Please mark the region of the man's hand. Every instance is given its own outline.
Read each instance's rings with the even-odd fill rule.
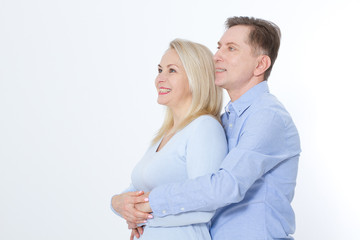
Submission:
[[[136,223],[134,224],[143,223],[148,219],[153,217],[149,214],[138,210],[135,208],[135,204],[148,202],[148,195],[144,195],[144,191],[139,191],[137,192],[129,192],[117,195],[115,195],[112,199],[112,206],[114,210],[120,214],[123,218],[129,222]]]
[[[142,202],[135,204],[135,208],[140,211],[143,212],[151,213],[152,211],[152,210],[148,201],[146,202]],[[150,192],[148,192],[144,194],[144,196],[147,200],[148,199]]]

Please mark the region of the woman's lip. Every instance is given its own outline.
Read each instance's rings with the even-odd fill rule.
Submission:
[[[158,91],[158,94],[161,95],[165,95],[171,92],[171,89],[170,88],[160,87]]]

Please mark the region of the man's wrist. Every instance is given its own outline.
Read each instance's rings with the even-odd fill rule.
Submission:
[[[152,212],[149,202],[143,202],[145,203],[141,203],[135,204],[135,208],[140,211],[143,212],[150,213]]]

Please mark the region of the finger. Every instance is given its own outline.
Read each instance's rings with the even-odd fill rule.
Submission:
[[[150,214],[146,214],[144,215],[140,215],[142,216],[138,217],[131,215],[123,215],[123,217],[126,221],[136,224],[142,223],[146,223],[148,218],[149,219],[153,216],[149,217],[148,215]]]
[[[133,192],[128,192],[127,194],[134,197],[143,195],[144,193],[144,191],[135,191]]]
[[[134,218],[129,218],[128,221],[130,221],[134,224],[136,225],[128,225],[128,228],[131,229],[136,228],[138,223],[139,224],[147,223],[147,220]]]
[[[140,211],[134,208],[131,213],[129,217],[135,218],[135,220],[145,220],[153,218],[153,216],[151,214]],[[134,221],[129,221],[132,222],[136,222]]]
[[[137,229],[133,229],[134,233],[135,231],[135,236],[138,238],[140,238],[140,235]]]
[[[153,217],[151,214],[137,210],[134,206],[127,206],[125,211],[121,212],[123,213],[121,214],[124,219],[130,222],[137,223],[142,223],[148,219],[154,218]]]
[[[132,222],[127,221],[128,226],[128,230],[129,229],[137,228],[137,224],[136,224]]]
[[[136,224],[140,224],[147,223],[147,220],[136,220],[135,222]]]
[[[134,231],[132,229],[131,233],[130,240],[134,240]]]
[[[144,195],[140,195],[138,196],[134,196],[133,200],[132,198],[132,203],[136,204],[137,203],[144,203],[149,202],[149,200],[148,196]]]
[[[143,227],[138,227],[138,231],[140,234],[141,235],[142,235],[144,230],[143,231]]]
[[[141,217],[136,217],[135,220],[136,221],[132,221],[137,224],[142,223],[147,223],[148,220],[153,218],[154,217],[150,214],[146,214],[144,215],[139,216]]]
[[[140,203],[145,203],[149,202],[149,198],[147,196],[143,195],[136,195],[130,194],[132,195],[128,194],[130,195],[123,196],[124,202],[124,204],[132,205]]]
[[[134,205],[135,209],[142,212],[151,213],[152,211],[151,207],[149,203],[150,202],[147,202],[143,203],[138,203]]]

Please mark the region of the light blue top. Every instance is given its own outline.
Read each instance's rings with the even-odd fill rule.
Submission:
[[[198,117],[183,129],[175,134],[159,152],[156,152],[160,141],[149,148],[142,159],[135,167],[132,173],[132,185],[127,191],[145,190],[145,192],[150,191],[154,188],[163,184],[181,182],[187,179],[192,179],[202,175],[214,172],[218,170],[221,162],[225,157],[227,153],[227,144],[224,131],[220,123],[214,118],[208,115]],[[177,240],[189,240],[193,239],[206,240],[210,240],[208,223],[214,215],[214,210],[191,212],[164,217],[155,217],[149,220],[140,239],[145,240],[149,239],[154,240],[168,239]]]
[[[179,183],[163,185],[155,188],[150,195],[150,205],[153,211],[153,215],[160,217],[190,211],[212,211],[218,209],[212,221],[211,232],[213,240],[232,240],[236,239],[249,240],[282,239],[292,239],[291,235],[295,230],[295,216],[290,204],[294,195],[300,150],[300,143],[297,130],[290,116],[281,103],[269,92],[267,82],[263,81],[249,90],[237,100],[229,103],[222,117],[222,122],[226,132],[228,143],[229,153],[222,163],[219,171]]]

